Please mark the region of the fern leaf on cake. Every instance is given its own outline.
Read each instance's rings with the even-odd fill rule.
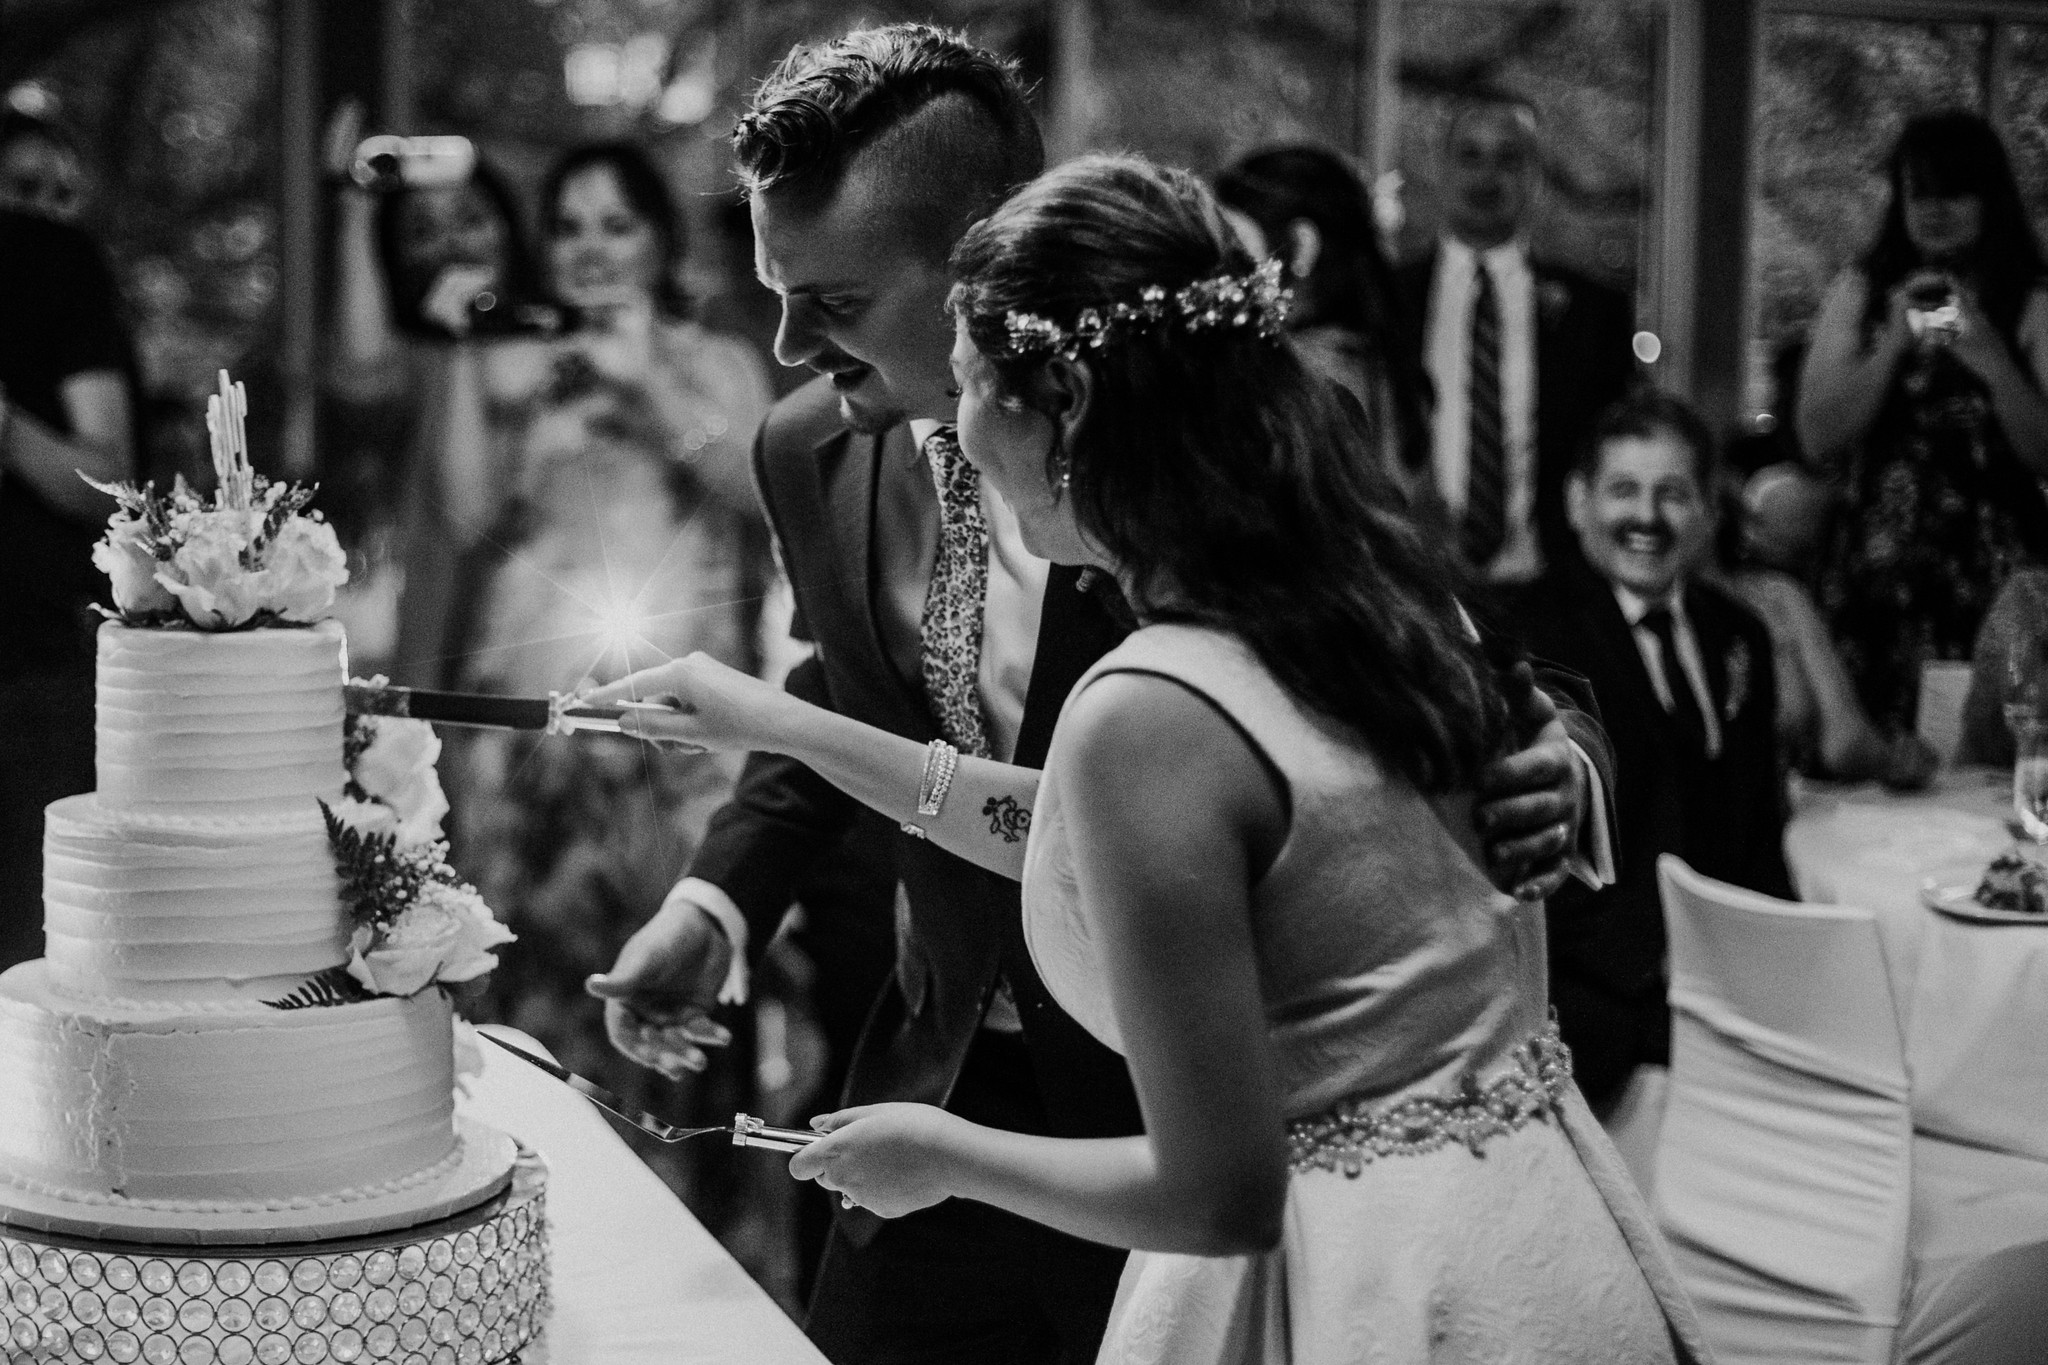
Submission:
[[[372,996],[348,971],[345,966],[335,966],[311,978],[296,990],[282,998],[263,1002],[268,1006],[283,1010],[337,1006],[369,1000]]]
[[[323,800],[321,808],[341,881],[341,897],[355,925],[386,926],[400,917],[431,879],[440,861],[437,850],[400,850],[394,833],[355,828]]]

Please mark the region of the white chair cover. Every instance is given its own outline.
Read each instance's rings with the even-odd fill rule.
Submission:
[[[1674,1030],[1670,1091],[1657,1153],[1654,1206],[1711,1344],[1721,1362],[1890,1362],[1906,1275],[1911,1129],[1902,1038],[1874,918],[1853,908],[1785,903],[1702,877],[1666,854],[1658,868],[1670,941]]]

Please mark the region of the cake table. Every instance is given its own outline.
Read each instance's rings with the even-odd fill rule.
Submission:
[[[459,1113],[516,1134],[548,1163],[547,1214],[551,1242],[552,1312],[538,1348],[524,1353],[521,1365],[826,1365],[824,1356],[611,1128],[600,1112],[560,1083],[495,1048],[485,1047],[484,1074],[470,1083],[471,1096],[458,1104]],[[492,1030],[527,1050],[542,1051],[527,1035],[494,1026]],[[740,1154],[743,1159],[781,1162],[787,1158],[765,1151]]]

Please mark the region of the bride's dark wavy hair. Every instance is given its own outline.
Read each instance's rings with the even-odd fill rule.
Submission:
[[[1169,325],[1117,336],[1081,357],[1094,376],[1093,399],[1069,446],[1048,452],[1048,479],[1064,466],[1081,531],[1125,569],[1141,617],[1215,627],[1239,636],[1297,699],[1357,732],[1383,762],[1429,794],[1465,790],[1506,744],[1510,725],[1500,677],[1461,616],[1447,547],[1430,544],[1403,514],[1362,420],[1283,343],[1246,326],[1194,331]],[[1041,175],[968,232],[954,251],[952,309],[996,374],[1000,399],[1046,410],[1045,354],[1014,355],[1005,328],[1008,313],[1031,313],[1070,330],[1083,310],[1134,301],[1148,284],[1174,289],[1253,266],[1197,177],[1131,156],[1086,156]]]

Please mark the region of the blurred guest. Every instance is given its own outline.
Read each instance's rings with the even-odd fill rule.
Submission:
[[[326,475],[335,518],[343,526],[366,527],[369,553],[346,609],[379,592],[396,594],[396,620],[379,631],[354,631],[357,655],[406,684],[445,687],[469,626],[459,565],[501,512],[528,401],[546,379],[552,310],[542,310],[514,195],[498,172],[481,160],[454,181],[415,183],[404,168],[374,190],[347,176],[360,128],[360,113],[345,105],[329,127],[328,166],[337,184],[337,325],[326,377],[345,419],[335,444],[347,452]]]
[[[1318,146],[1298,145],[1266,149],[1243,156],[1216,175],[1216,193],[1232,223],[1256,257],[1281,259],[1293,298],[1287,322],[1295,342],[1311,365],[1355,394],[1370,419],[1388,470],[1410,491],[1429,482],[1428,383],[1399,312],[1393,274],[1380,245],[1371,193],[1338,154]]]
[[[504,470],[505,503],[468,580],[474,621],[453,679],[466,690],[545,696],[699,651],[742,669],[758,668],[758,607],[774,569],[749,474],[749,445],[771,397],[761,361],[749,346],[691,322],[677,282],[686,247],[682,223],[661,175],[641,151],[623,143],[572,150],[546,176],[540,208],[546,273],[554,297],[578,321],[548,347],[548,373],[525,407],[516,463]],[[709,816],[730,795],[737,757],[647,750],[632,742],[477,733],[451,744],[453,839],[491,903],[518,934],[491,983],[497,1016],[541,1038],[569,1065],[654,1108],[675,1109],[661,1078],[620,1057],[606,1042],[602,1003],[582,991],[584,977],[607,969],[630,934],[654,914],[688,865]]]
[[[1629,298],[1566,268],[1532,258],[1526,236],[1541,175],[1541,137],[1535,106],[1505,91],[1475,91],[1458,101],[1443,136],[1440,177],[1445,233],[1428,256],[1395,272],[1413,352],[1423,357],[1435,393],[1432,452],[1437,490],[1454,517],[1464,558],[1483,577],[1498,582],[1526,582],[1577,552],[1564,510],[1564,485],[1575,451],[1598,412],[1623,395],[1636,372],[1632,353],[1633,309]]]
[[[2048,472],[2048,278],[2002,145],[1989,125],[1972,113],[1923,116],[1908,123],[1890,158],[1891,201],[1872,248],[1836,280],[1814,323],[1799,407],[1800,438],[1809,456],[1837,480],[1847,504],[1822,568],[1822,602],[1865,706],[1880,724],[1903,730],[1914,726],[1922,667],[1927,661],[1966,659],[1986,609],[2017,563],[2048,558],[2048,510],[2039,479]]]
[[[132,476],[134,360],[114,281],[98,246],[76,228],[0,209],[0,585],[0,714],[8,727],[4,758],[0,758],[0,968],[41,954],[41,842],[45,804],[93,788],[94,602],[106,600],[105,581],[91,563],[91,549],[114,506],[79,477],[124,481]]]
[[[1635,1066],[1668,1062],[1664,929],[1655,870],[1658,854],[1675,852],[1704,874],[1778,896],[1791,895],[1780,847],[1786,804],[1776,730],[1776,681],[1770,635],[1748,609],[1700,577],[1712,555],[1716,453],[1702,421],[1678,400],[1645,390],[1598,416],[1565,487],[1567,511],[1583,555],[1552,567],[1518,617],[1529,647],[1591,680],[1614,748],[1622,810],[1615,882],[1577,905],[1554,899],[1549,941],[1552,993],[1582,1089],[1596,1108],[1616,1098]]]
[[[75,222],[86,204],[87,172],[74,140],[59,125],[13,108],[0,109],[0,209],[11,210],[62,222]]]
[[[1885,733],[1869,719],[1809,589],[1800,579],[1778,567],[1765,555],[1779,548],[1786,528],[1770,516],[1752,520],[1759,499],[1746,494],[1735,517],[1738,545],[1730,552],[1716,581],[1762,620],[1770,634],[1776,683],[1777,730],[1788,766],[1809,776],[1845,780],[1877,780],[1898,789],[1920,788],[1930,780],[1939,761],[1936,752],[1914,732]],[[1761,501],[1775,510],[1778,496],[1793,496],[1774,480]],[[1750,481],[1751,489],[1772,470],[1766,470]],[[1753,548],[1760,538],[1766,548],[1762,554]]]
[[[1811,583],[1836,505],[1835,489],[1801,465],[1783,461],[1758,468],[1743,481],[1738,549],[1742,562],[1783,572],[1804,583]]]

